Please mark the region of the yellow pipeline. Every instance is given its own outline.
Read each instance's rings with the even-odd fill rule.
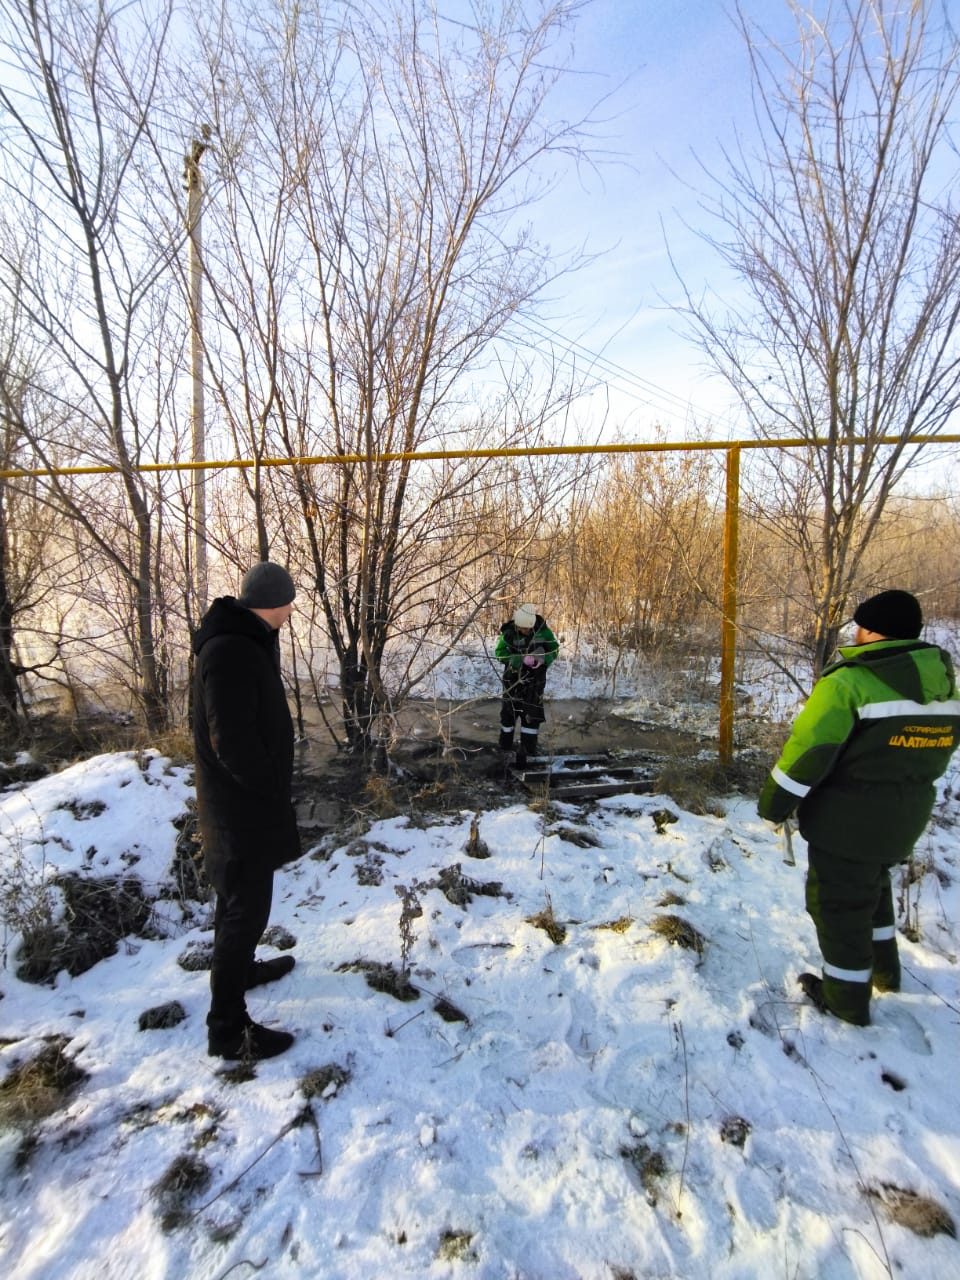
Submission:
[[[645,452],[726,451],[726,474],[719,726],[719,756],[721,764],[730,764],[733,755],[734,683],[736,652],[737,575],[740,452],[745,449],[784,449],[873,444],[892,445],[960,444],[960,435],[912,436],[905,442],[899,437],[884,437],[873,442],[849,437],[833,441],[796,439],[636,443],[383,453],[379,454],[321,455],[292,458],[244,459],[139,464],[131,470],[142,473],[300,466],[510,457],[640,453]],[[121,468],[109,465],[79,467],[0,470],[0,480],[52,476],[75,476],[120,473]]]
[[[442,460],[480,458],[699,451],[742,449],[818,448],[823,446],[874,445],[895,445],[904,443],[900,437],[885,437],[872,441],[851,437],[831,441],[795,439],[640,443],[521,447],[509,448],[420,451],[290,457],[149,463],[141,463],[130,468],[133,473],[153,473],[173,471],[218,470],[363,463],[378,464],[384,462]],[[34,477],[121,474],[124,468],[109,464],[90,466],[0,470],[0,480]],[[912,436],[905,443],[912,445],[960,443],[960,435]]]

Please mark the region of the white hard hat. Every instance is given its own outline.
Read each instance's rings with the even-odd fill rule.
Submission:
[[[516,626],[520,628],[531,628],[535,626],[537,617],[537,611],[533,604],[529,603],[524,603],[517,607],[513,615],[513,620]]]

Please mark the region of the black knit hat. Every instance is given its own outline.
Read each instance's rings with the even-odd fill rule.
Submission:
[[[853,615],[853,621],[865,629],[891,639],[914,639],[919,637],[923,622],[921,607],[916,597],[907,591],[893,589],[882,592],[867,599],[858,606]]]
[[[263,561],[255,565],[243,576],[238,602],[249,609],[271,609],[285,606],[294,600],[296,592],[294,583],[289,573],[281,566],[269,561]]]

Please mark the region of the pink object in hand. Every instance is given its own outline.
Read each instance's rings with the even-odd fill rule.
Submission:
[[[536,668],[542,665],[541,659],[535,655],[529,654],[523,658],[524,665],[532,668]]]

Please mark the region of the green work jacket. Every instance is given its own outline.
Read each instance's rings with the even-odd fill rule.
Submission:
[[[495,658],[505,663],[507,669],[520,670],[526,655],[533,653],[542,658],[545,667],[549,667],[558,655],[559,644],[554,634],[542,616],[537,614],[534,626],[525,634],[518,629],[511,619],[501,627],[496,643],[494,653]]]
[[[935,780],[943,774],[960,735],[960,705],[950,656],[937,646],[916,640],[886,640],[839,650],[842,659],[823,670],[760,794],[759,815],[779,823],[797,811],[801,835],[811,844],[842,857],[891,863],[907,859],[929,819],[935,800]]]

